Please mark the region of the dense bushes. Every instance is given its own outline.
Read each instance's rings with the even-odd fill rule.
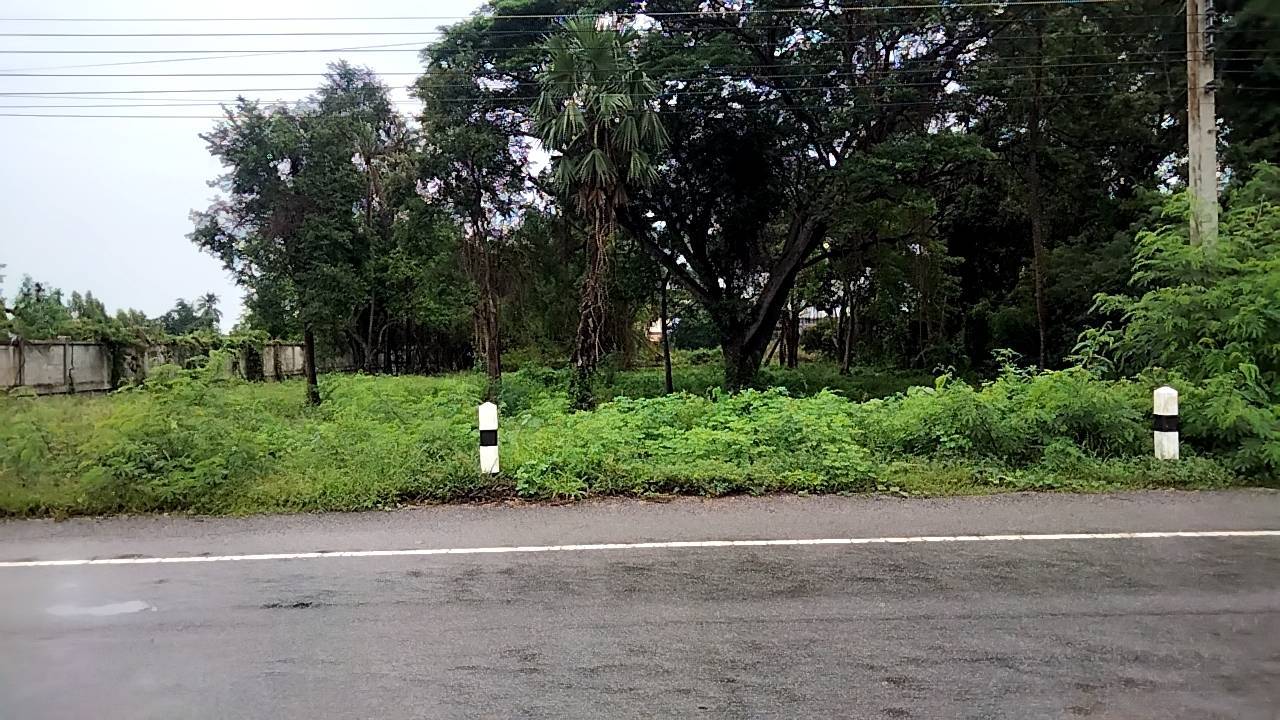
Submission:
[[[30,515],[160,511],[215,513],[372,508],[417,501],[443,501],[513,495],[535,498],[570,498],[590,494],[825,492],[967,493],[1030,488],[1098,489],[1160,486],[1199,487],[1227,484],[1234,478],[1207,456],[1163,464],[1149,460],[1149,386],[1135,381],[1103,382],[1080,370],[1034,374],[1012,370],[980,388],[948,378],[887,398],[858,403],[834,392],[773,389],[728,396],[714,389],[654,398],[617,398],[591,413],[569,414],[556,372],[531,368],[509,374],[503,388],[502,475],[491,478],[476,474],[475,407],[482,393],[482,378],[472,373],[440,377],[329,376],[322,378],[323,406],[305,407],[296,383],[266,384],[227,380],[202,371],[171,368],[138,388],[95,397],[0,397],[0,514]],[[618,372],[619,386],[642,381]]]
[[[1008,367],[997,380],[979,388],[942,376],[933,387],[914,387],[904,395],[854,406],[853,413],[864,433],[859,439],[870,447],[887,453],[996,460],[1017,464],[1038,461],[1048,445],[1065,441],[1089,457],[1112,458],[1141,455],[1150,441],[1146,389],[1126,381],[1104,383],[1080,369],[1035,374]]]
[[[1240,471],[1280,473],[1280,167],[1258,165],[1252,180],[1232,194],[1216,246],[1191,246],[1187,237],[1187,206],[1185,196],[1177,196],[1166,203],[1159,228],[1139,235],[1132,285],[1141,295],[1099,297],[1099,308],[1122,316],[1122,327],[1086,333],[1080,348],[1086,362],[1106,358],[1124,373],[1146,371],[1151,377],[1166,380],[1182,391],[1189,409],[1184,433],[1202,446],[1227,455]]]
[[[770,365],[762,367],[754,384],[755,389],[783,388],[792,395],[812,395],[828,388],[850,399],[863,400],[890,395],[905,390],[913,385],[932,382],[931,376],[917,371],[853,368],[848,375],[840,375],[834,365],[827,363],[805,363],[796,368],[787,368]],[[638,398],[652,398],[664,395],[663,370],[659,367],[622,371],[604,366],[596,378],[596,396],[602,399],[621,397]],[[538,366],[527,366],[518,371],[504,374],[502,393],[504,411],[509,412],[525,409],[532,394],[558,391],[567,385],[567,370],[553,370]],[[684,365],[674,375],[674,391],[706,396],[721,388],[723,380],[723,367],[719,362]]]
[[[867,450],[850,441],[854,432],[846,400],[825,391],[807,399],[792,398],[777,389],[703,398],[683,394],[653,399],[618,399],[593,412],[543,417],[535,411],[517,417],[514,444],[518,492],[532,496],[575,497],[591,492],[720,494],[780,490],[825,492],[866,490],[874,486],[874,466]]]

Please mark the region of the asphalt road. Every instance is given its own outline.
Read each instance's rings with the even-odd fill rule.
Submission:
[[[1280,536],[1042,540],[846,545],[666,548],[45,567],[0,567],[0,718],[648,718],[1280,718]],[[155,518],[0,523],[0,561],[161,557],[683,540],[850,538],[916,535],[1280,529],[1280,492],[1154,493],[1105,496],[1017,496],[929,501],[876,498],[746,498],[661,504],[615,501],[563,506],[448,507],[365,514],[224,519]]]

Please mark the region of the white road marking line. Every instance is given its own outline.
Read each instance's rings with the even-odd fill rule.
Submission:
[[[369,550],[225,555],[217,556],[136,557],[122,558],[12,561],[0,561],[0,568],[50,567],[96,565],[135,565],[342,558],[568,552],[615,550],[841,545],[1038,541],[1121,540],[1180,538],[1280,537],[1280,530],[1232,530],[1228,531],[1175,531],[975,535],[796,539],[680,541],[519,546],[475,547],[392,550]]]

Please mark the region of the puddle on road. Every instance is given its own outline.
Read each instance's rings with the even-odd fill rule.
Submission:
[[[45,610],[49,614],[62,617],[87,616],[96,617],[103,617],[157,610],[155,606],[140,600],[128,601],[96,606],[82,606],[65,604],[53,606]]]

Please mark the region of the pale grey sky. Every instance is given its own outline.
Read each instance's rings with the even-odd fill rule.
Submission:
[[[448,20],[335,21],[97,22],[14,21],[20,17],[97,18],[230,18],[431,16],[457,18],[476,10],[481,0],[383,0],[364,4],[326,0],[221,0],[215,4],[166,0],[61,0],[57,3],[5,0],[0,2],[0,33],[135,33],[410,32],[414,35],[245,37],[0,37],[0,50],[190,50],[185,54],[0,54],[0,114],[217,115],[217,104],[158,107],[66,107],[73,105],[143,105],[229,101],[240,91],[250,98],[294,100],[305,96],[318,83],[327,63],[342,58],[382,73],[406,111],[417,111],[404,89],[421,68],[415,49],[430,41]],[[215,259],[202,253],[184,237],[190,231],[189,211],[206,208],[215,192],[206,184],[221,171],[197,135],[213,126],[213,119],[163,119],[45,118],[0,116],[0,137],[4,138],[5,169],[0,179],[0,264],[6,265],[0,292],[10,298],[24,273],[69,292],[90,290],[112,310],[133,306],[152,316],[165,312],[178,297],[192,298],[212,290],[223,299],[224,327],[229,328],[241,314],[240,292]],[[175,59],[220,54],[203,51],[343,48],[400,43],[406,51],[302,53],[171,62]],[[18,73],[316,73],[307,77],[14,77]],[[109,90],[204,90],[208,92],[109,95]],[[19,97],[15,93],[83,93],[69,96]],[[65,66],[147,62],[106,67]]]

